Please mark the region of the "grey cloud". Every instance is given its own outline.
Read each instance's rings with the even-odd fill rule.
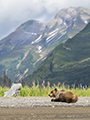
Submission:
[[[90,8],[90,0],[0,0],[0,39],[14,30],[21,24],[27,21],[27,20],[34,19],[38,20],[42,22],[46,23],[53,19],[56,14],[60,9],[70,7],[70,6],[75,7],[81,6],[86,8]]]

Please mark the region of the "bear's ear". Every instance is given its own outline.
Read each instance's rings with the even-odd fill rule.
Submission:
[[[56,91],[59,89],[55,88],[55,92]]]

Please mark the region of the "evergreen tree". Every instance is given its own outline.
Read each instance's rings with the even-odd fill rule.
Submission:
[[[5,87],[5,86],[10,87],[11,85],[11,79],[10,79],[6,76],[6,72],[4,70],[4,76],[2,78],[0,75],[0,86]]]

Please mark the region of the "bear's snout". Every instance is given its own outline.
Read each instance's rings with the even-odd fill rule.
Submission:
[[[51,94],[49,94],[49,97],[53,97],[53,95]]]

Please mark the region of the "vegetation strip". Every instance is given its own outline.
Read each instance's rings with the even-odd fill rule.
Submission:
[[[64,85],[64,83],[62,84],[58,83],[58,85],[55,85],[55,84],[51,87],[50,88],[50,84],[48,81],[47,86],[43,85],[45,84],[45,81],[43,81],[42,86],[41,84],[40,86],[38,81],[36,86],[34,82],[32,83],[33,85],[31,87],[27,86],[22,87],[20,90],[20,96],[22,97],[37,96],[38,97],[39,96],[44,97],[45,96],[46,98],[53,88],[54,89],[56,87],[59,89],[63,89],[67,91],[70,91],[76,94],[80,97],[90,97],[90,88],[86,86],[82,86],[81,84],[77,86],[76,88],[74,84],[73,84],[71,89],[69,85]],[[5,94],[3,93],[9,90],[9,88],[7,87],[2,88],[4,87],[0,87],[0,97],[1,97]]]

